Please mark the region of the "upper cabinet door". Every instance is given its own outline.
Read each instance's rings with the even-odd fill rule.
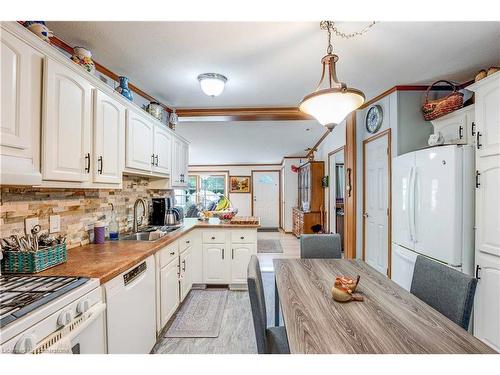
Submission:
[[[171,174],[172,145],[172,136],[170,132],[163,126],[159,125],[155,125],[154,136],[154,153],[155,157],[153,169],[154,172],[165,174]]]
[[[42,132],[42,165],[43,179],[48,180],[85,182],[90,180],[91,160],[92,103],[92,85],[84,78],[67,67],[47,58],[45,67],[44,104],[44,114]]]
[[[21,150],[26,150],[31,147],[32,141],[32,128],[38,121],[38,127],[41,120],[32,118],[30,110],[32,102],[32,97],[34,94],[36,99],[40,100],[41,92],[31,92],[32,79],[36,79],[40,80],[37,86],[39,90],[41,86],[41,76],[35,77],[31,77],[31,56],[37,52],[7,31],[2,31],[1,42],[1,104],[0,145]],[[41,74],[41,64],[38,71]]]
[[[187,185],[188,175],[188,144],[181,139],[174,136],[172,144],[172,175],[171,173],[172,186],[182,187]]]
[[[479,86],[475,90],[475,121],[477,129],[476,137],[477,143],[477,157],[482,158],[500,154],[500,73],[497,73],[492,76],[485,78],[483,82],[481,81],[475,84]]]
[[[0,122],[0,155],[1,172],[0,184],[32,185],[41,183],[39,152],[40,147],[41,111],[42,81],[43,55],[6,30],[2,28],[0,35]]]
[[[144,115],[139,114],[135,111],[127,110],[126,143],[126,167],[150,172],[154,163],[153,144],[153,140],[154,124]]]
[[[107,183],[121,183],[124,162],[125,142],[125,107],[106,94],[98,90],[95,90],[94,127],[94,151],[93,170],[94,182]]]

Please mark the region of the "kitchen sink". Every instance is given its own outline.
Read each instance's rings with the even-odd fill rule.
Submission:
[[[149,241],[153,242],[163,237],[156,238],[156,235],[154,239],[150,240],[150,233],[158,228],[148,227],[146,227],[145,230],[136,233],[132,233],[121,237],[120,240],[137,241]],[[177,227],[162,227],[160,230],[166,234],[171,233],[181,228]]]
[[[138,233],[134,233],[121,237],[121,240],[126,240],[145,241],[150,241],[149,238],[150,236],[150,232],[136,232]],[[150,240],[152,241],[154,241],[154,240]]]

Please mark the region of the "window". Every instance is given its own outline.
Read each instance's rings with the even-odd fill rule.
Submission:
[[[174,190],[176,202],[176,206],[180,207],[184,210],[186,217],[196,217],[199,209],[212,210],[220,198],[221,195],[226,195],[227,178],[226,174],[213,175],[208,173],[200,173],[198,174],[192,174],[188,175],[187,189],[176,189]]]

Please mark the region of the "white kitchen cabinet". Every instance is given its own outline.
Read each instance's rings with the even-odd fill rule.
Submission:
[[[161,323],[160,329],[164,327],[177,308],[180,300],[179,291],[179,266],[178,259],[177,257],[160,270],[160,325]]]
[[[231,284],[246,284],[247,280],[247,272],[248,264],[252,255],[256,253],[256,244],[234,244],[233,242],[231,250]]]
[[[192,287],[192,275],[193,269],[192,271],[191,253],[191,249],[190,247],[180,254],[180,301],[182,302],[190,291]]]
[[[203,244],[203,258],[204,268],[203,270],[205,283],[210,284],[226,284],[230,282],[230,258],[229,258],[224,244]]]
[[[500,352],[500,257],[496,257],[480,253],[476,255],[476,264],[478,281],[474,309],[474,335],[485,342],[495,350]]]
[[[90,181],[91,170],[92,112],[92,94],[93,86],[79,74],[48,57],[45,61],[44,78],[44,96],[42,132],[42,174],[44,180],[86,182]]]
[[[172,175],[171,173],[172,185],[174,187],[183,187],[187,186],[188,173],[189,153],[189,145],[183,140],[176,136],[174,136],[172,144]]]
[[[126,154],[125,163],[126,167],[139,170],[146,172],[151,172],[154,161],[153,145],[154,129],[154,123],[148,117],[148,116],[137,111],[128,109],[127,112],[126,139]]]
[[[171,171],[172,147],[172,136],[165,126],[157,124],[155,124],[154,129],[154,163],[152,168],[154,173],[155,172],[169,175]]]
[[[93,178],[94,182],[107,183],[114,183],[118,184],[122,182],[123,161],[125,148],[124,141],[126,108],[116,100],[96,88],[94,92],[94,129],[93,136],[94,140],[93,161]]]
[[[0,132],[0,161],[1,167],[0,184],[21,185],[33,185],[41,183],[39,151],[40,143],[42,81],[43,55],[2,27],[0,35],[1,41],[0,50],[1,56],[0,97],[0,111],[1,115]]]
[[[475,219],[476,231],[475,251],[476,273],[479,280],[477,287],[474,314],[474,334],[496,350],[500,350],[500,209],[500,200],[499,196],[500,184],[500,73],[496,73],[471,85],[467,89],[475,92],[476,155],[476,215]]]
[[[474,105],[472,105],[458,110],[437,119],[431,121],[434,128],[435,133],[440,132],[443,136],[445,144],[474,144],[475,123],[474,120]]]

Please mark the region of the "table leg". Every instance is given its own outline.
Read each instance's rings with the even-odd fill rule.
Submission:
[[[279,326],[279,297],[277,285],[276,280],[276,276],[275,279],[275,326]]]

